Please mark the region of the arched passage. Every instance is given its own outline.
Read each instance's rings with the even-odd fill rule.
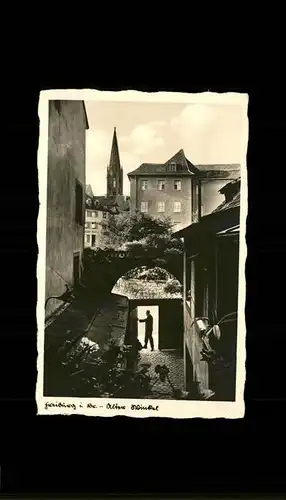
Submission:
[[[85,286],[89,289],[99,293],[110,293],[118,280],[128,272],[135,268],[145,266],[149,268],[159,267],[164,269],[174,276],[178,281],[182,283],[183,273],[183,259],[182,255],[175,254],[165,255],[161,256],[160,252],[148,251],[142,255],[137,255],[127,252],[103,250],[99,249],[95,251],[91,249],[86,249],[84,253],[83,264],[83,279]]]
[[[150,311],[153,318],[153,337],[155,349],[166,350],[182,350],[183,344],[183,319],[182,296],[181,284],[171,273],[162,268],[154,267],[141,266],[128,271],[124,276],[120,277],[112,290],[113,293],[124,295],[129,299],[130,311],[127,343],[132,344],[139,340],[142,345],[145,343],[145,324],[137,321],[137,318],[142,319],[146,318],[146,310]]]

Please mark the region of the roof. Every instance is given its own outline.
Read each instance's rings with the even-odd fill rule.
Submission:
[[[240,177],[228,183],[221,188],[219,192],[225,195],[225,199],[212,213],[220,212],[220,211],[224,210],[228,210],[232,208],[239,207],[240,205],[240,189],[241,181]]]
[[[198,169],[201,171],[208,171],[223,170],[227,171],[232,170],[240,170],[240,164],[233,163],[233,164],[203,164],[196,165],[197,169]]]
[[[238,192],[234,197],[233,199],[228,202],[225,201],[220,204],[212,213],[221,212],[219,211],[228,210],[240,206],[240,192]]]
[[[186,157],[184,153],[183,149],[181,149],[171,158],[167,162],[163,163],[145,163],[141,164],[138,168],[133,171],[128,173],[129,177],[140,175],[165,175],[178,176],[176,175],[190,176],[197,172],[196,168]],[[175,162],[177,166],[177,170],[173,171],[169,169],[169,163]]]
[[[225,200],[214,210],[209,214],[201,217],[200,221],[193,223],[186,227],[174,233],[178,236],[183,236],[191,232],[195,234],[196,231],[204,230],[208,227],[212,232],[221,231],[229,228],[230,221],[237,221],[234,225],[239,226],[240,191],[240,178],[228,183],[220,190],[226,197],[229,196],[230,200]]]
[[[129,300],[134,300],[139,299],[143,300],[158,299],[182,299],[182,294],[180,291],[172,293],[164,290],[169,281],[148,281],[150,280],[143,281],[139,279],[127,279],[123,277],[118,280],[113,289],[115,293],[128,297]],[[175,280],[178,285],[180,285],[179,280]]]
[[[104,196],[93,196],[93,197],[86,195],[86,209],[95,209],[97,210],[110,212],[111,211],[118,211],[118,207],[116,202],[113,200]],[[92,200],[89,202],[88,204],[88,200]]]
[[[225,194],[226,196],[232,193],[236,193],[236,192],[240,191],[240,187],[241,179],[239,176],[238,178],[229,182],[222,187],[219,191],[221,194]]]
[[[240,228],[239,224],[234,226],[218,232],[217,235],[219,236],[234,235],[239,234]]]
[[[234,164],[217,164],[199,165],[195,165],[198,170],[201,178],[214,178],[218,177],[222,178],[230,178],[237,179],[240,175],[240,164]]]
[[[181,149],[171,158],[164,163],[143,163],[136,169],[128,173],[128,177],[147,175],[152,175],[156,176],[161,175],[178,176],[176,175],[185,176],[197,175],[201,178],[229,178],[236,179],[240,174],[240,164],[232,163],[234,164],[205,164],[195,165],[190,162],[186,157],[183,149]],[[169,169],[169,164],[173,162],[177,163],[177,168],[176,172]]]
[[[87,185],[86,186],[86,191],[85,189],[86,195],[89,195],[87,196],[91,197],[95,196],[93,195],[93,191],[92,188],[90,184],[89,184]]]

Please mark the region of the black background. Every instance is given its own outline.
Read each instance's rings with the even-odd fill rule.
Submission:
[[[68,494],[155,493],[161,494],[200,493],[271,493],[271,497],[285,488],[285,319],[284,245],[285,233],[285,106],[283,94],[282,65],[278,52],[266,53],[258,44],[250,52],[250,45],[242,49],[242,35],[235,31],[232,35],[238,41],[238,50],[230,55],[222,47],[215,52],[212,44],[207,44],[199,60],[194,61],[194,53],[198,54],[199,40],[191,36],[183,54],[167,48],[166,43],[174,31],[167,28],[158,49],[156,44],[144,45],[151,33],[145,28],[142,51],[131,52],[133,37],[128,31],[127,45],[119,50],[117,40],[102,52],[106,37],[95,42],[88,58],[84,60],[85,44],[68,43],[63,34],[47,32],[47,40],[57,36],[55,47],[48,42],[44,54],[42,45],[35,41],[21,53],[20,37],[15,57],[11,50],[5,78],[5,93],[2,102],[4,128],[1,193],[2,213],[1,264],[2,291],[1,310],[1,456],[1,493],[30,494]],[[37,183],[38,101],[40,90],[54,88],[95,88],[101,90],[119,90],[130,89],[153,91],[201,92],[206,90],[244,92],[249,94],[249,124],[248,167],[249,209],[247,234],[248,256],[246,269],[247,287],[247,380],[245,393],[246,415],[242,420],[188,420],[69,417],[36,417],[35,391],[36,377],[36,288],[38,187]],[[58,27],[59,18],[54,16],[51,23]],[[135,31],[136,42],[143,35]],[[70,28],[64,35],[71,37]]]

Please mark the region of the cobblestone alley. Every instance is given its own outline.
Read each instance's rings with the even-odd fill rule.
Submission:
[[[156,350],[152,352],[148,349],[142,349],[140,352],[140,357],[139,366],[143,363],[152,363],[149,372],[153,383],[158,377],[155,371],[156,365],[165,365],[170,369],[169,375],[171,382],[176,389],[184,390],[184,367],[182,355],[179,351],[164,351]],[[173,399],[172,390],[167,381],[163,382],[159,381],[154,385],[154,389],[152,391],[152,395],[148,396],[148,399]]]

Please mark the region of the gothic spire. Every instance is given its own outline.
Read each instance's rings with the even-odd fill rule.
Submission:
[[[114,171],[113,172],[115,173],[120,171],[120,161],[118,144],[116,131],[116,127],[114,127],[114,131],[112,143],[110,158],[109,165],[109,169]]]
[[[114,127],[114,130],[111,150],[110,159],[107,169],[107,196],[111,196],[122,195],[123,189],[123,172],[120,163],[119,149],[118,144],[116,131],[116,127]]]

